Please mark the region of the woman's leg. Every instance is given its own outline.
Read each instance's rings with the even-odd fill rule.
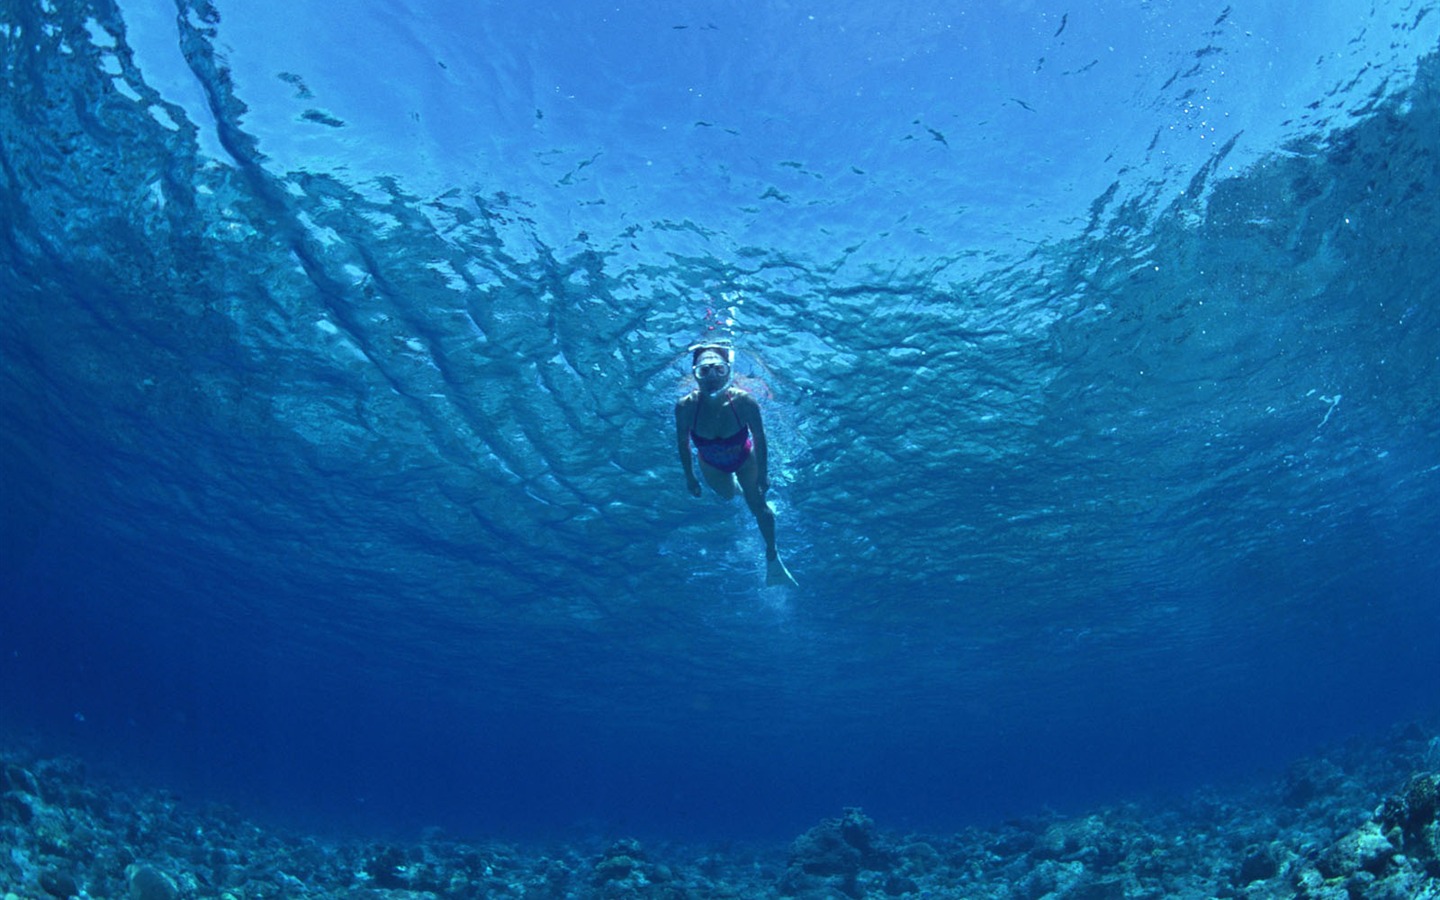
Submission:
[[[758,464],[752,453],[736,475],[743,492],[746,503],[754,516],[766,546],[767,559],[775,559],[777,555],[775,528],[775,516],[765,501],[764,495],[758,484]]]
[[[735,477],[731,474],[718,469],[701,460],[699,466],[703,479],[721,499],[730,500],[735,496],[736,490]]]

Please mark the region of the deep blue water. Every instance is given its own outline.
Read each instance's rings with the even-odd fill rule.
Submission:
[[[1440,64],[1434,4],[1294,3],[877,4],[512,5],[375,1],[341,15],[330,2],[0,2],[0,412],[0,708],[7,726],[166,785],[337,828],[525,833],[602,829],[661,835],[788,836],[850,804],[889,827],[946,827],[1247,777],[1329,742],[1435,710],[1440,678]],[[669,409],[686,387],[688,343],[717,333],[735,339],[742,383],[765,403],[782,549],[801,587],[764,589],[761,543],[743,506],[689,498],[675,459]]]

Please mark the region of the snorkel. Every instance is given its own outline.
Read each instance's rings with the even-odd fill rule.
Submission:
[[[693,348],[692,357],[692,370],[702,393],[708,397],[713,398],[725,391],[730,385],[732,380],[732,371],[729,348],[717,345],[699,345]]]

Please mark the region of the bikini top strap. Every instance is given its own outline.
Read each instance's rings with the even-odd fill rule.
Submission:
[[[733,403],[734,395],[728,388],[725,405],[730,408],[739,426],[743,429],[747,427]],[[699,411],[703,396],[698,389],[695,393],[694,412],[690,429],[692,434],[696,433],[696,426],[698,423]]]

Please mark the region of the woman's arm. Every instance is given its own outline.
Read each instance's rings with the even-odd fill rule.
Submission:
[[[690,398],[687,397],[677,401],[675,408],[675,425],[677,449],[681,464],[686,478],[687,488],[693,493],[698,493],[699,489],[698,482],[694,474],[692,457],[689,441],[689,431],[687,423],[691,417],[686,415]]]

